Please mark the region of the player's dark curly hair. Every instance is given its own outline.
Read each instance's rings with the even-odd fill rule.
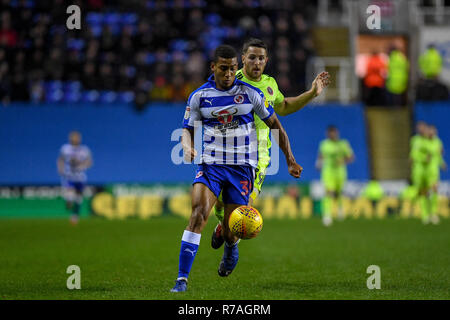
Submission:
[[[215,49],[213,59],[214,62],[217,62],[220,57],[222,58],[229,59],[237,57],[237,53],[235,49],[231,46],[229,45],[224,44],[220,45]]]
[[[267,46],[265,42],[259,39],[255,38],[249,38],[243,45],[242,50],[242,54],[244,54],[247,52],[248,48],[252,46],[254,47],[263,48],[266,50],[266,54],[268,55],[268,50]]]

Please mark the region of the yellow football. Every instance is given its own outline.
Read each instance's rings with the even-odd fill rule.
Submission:
[[[240,206],[234,210],[231,214],[229,218],[229,227],[232,232],[236,236],[241,239],[250,239],[256,237],[262,229],[263,225],[263,219],[261,215],[258,210],[250,206]]]

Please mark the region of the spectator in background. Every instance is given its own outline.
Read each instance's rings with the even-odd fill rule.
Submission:
[[[11,99],[10,95],[11,85],[9,77],[7,75],[8,69],[8,65],[6,61],[0,63],[0,103],[4,105],[5,105],[9,104]]]
[[[90,62],[89,62],[85,64],[84,63],[81,79],[84,88],[88,90],[91,90],[98,89],[99,85],[99,82],[96,75],[96,67],[94,63]]]
[[[441,83],[438,78],[442,70],[443,62],[440,54],[433,44],[430,44],[427,49],[419,58],[419,66],[422,77],[418,83],[416,93],[416,100],[427,101],[443,101],[449,99],[449,91],[445,84]]]
[[[44,86],[43,79],[38,76],[37,77],[37,78],[31,81],[30,90],[30,99],[32,103],[38,104],[44,101],[45,97],[45,91]]]
[[[6,12],[2,12],[1,17],[0,41],[1,46],[11,47],[15,47],[17,43],[18,39],[17,32],[12,28],[11,19],[11,15],[9,11],[4,11]]]
[[[101,80],[100,88],[103,90],[109,90],[107,91],[115,90],[118,83],[117,78],[114,73],[114,71],[112,65],[108,63],[105,63],[100,66],[99,73]]]
[[[442,71],[442,64],[443,66],[442,58],[439,52],[435,47],[434,44],[429,44],[427,49],[419,58],[419,67],[422,74],[426,79],[436,79]]]
[[[165,101],[169,100],[170,90],[165,77],[161,75],[157,76],[155,80],[154,85],[150,92],[150,99],[154,101]]]
[[[11,93],[11,101],[29,101],[30,98],[29,95],[28,87],[24,73],[20,72],[16,72],[18,73],[15,73],[12,80]]]
[[[385,99],[386,95],[385,88],[385,81],[387,70],[387,66],[385,62],[381,56],[378,51],[373,51],[367,62],[366,74],[363,82],[365,90],[364,95],[364,99],[366,104],[372,106],[380,106],[385,104]]]
[[[9,101],[13,95],[13,100],[29,97],[28,101],[39,102],[47,99],[46,94],[51,95],[47,90],[49,82],[82,81],[81,91],[96,90],[133,90],[140,102],[149,102],[152,95],[165,102],[182,100],[184,88],[196,88],[204,82],[209,71],[206,67],[211,49],[224,42],[237,46],[248,36],[260,36],[273,50],[273,62],[266,67],[269,74],[278,74],[281,89],[288,94],[306,90],[305,76],[307,60],[312,50],[309,34],[308,6],[297,4],[296,9],[290,1],[269,0],[261,1],[224,1],[219,13],[217,5],[206,5],[205,1],[198,0],[182,1],[136,1],[130,4],[122,1],[106,1],[102,0],[72,1],[82,9],[83,29],[79,32],[67,32],[66,23],[67,16],[63,0],[25,1],[2,1],[0,17],[0,49],[4,56],[0,61],[0,66],[9,71],[1,76],[1,101]],[[68,95],[63,95],[62,103]],[[29,92],[21,94],[24,89]]]
[[[398,49],[397,47],[393,46],[389,51],[388,74],[387,73],[386,87],[388,94],[389,104],[396,106],[401,106],[406,103],[406,99],[405,94],[408,86],[409,70],[409,63],[406,57],[403,52]]]
[[[169,86],[168,87],[168,94],[170,98],[171,101],[178,102],[182,102],[187,101],[188,98],[190,93],[187,89],[187,85],[184,78],[182,74],[177,73],[173,77]]]

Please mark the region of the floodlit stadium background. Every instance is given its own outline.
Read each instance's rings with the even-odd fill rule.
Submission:
[[[270,60],[265,72],[275,77],[285,97],[297,95],[308,89],[315,76],[324,69],[331,74],[332,83],[315,102],[295,114],[280,118],[290,138],[294,155],[305,171],[299,181],[290,177],[281,155],[279,174],[267,177],[257,206],[266,218],[275,217],[306,218],[321,215],[319,201],[324,192],[319,180],[321,173],[314,168],[319,141],[325,139],[325,128],[332,123],[339,128],[342,138],[348,139],[355,152],[356,161],[348,166],[349,180],[345,188],[346,213],[354,217],[390,216],[419,217],[419,209],[399,197],[410,176],[408,159],[409,143],[416,121],[423,120],[436,125],[446,150],[445,159],[449,164],[450,136],[450,99],[443,87],[450,86],[450,1],[307,1],[269,0],[221,1],[213,5],[201,0],[183,1],[54,1],[1,1],[0,61],[0,217],[66,217],[56,166],[58,152],[71,130],[79,130],[93,154],[94,165],[88,172],[88,188],[81,216],[97,215],[109,218],[139,217],[144,219],[164,215],[190,216],[189,187],[195,172],[195,165],[172,164],[171,154],[178,141],[171,141],[173,131],[180,128],[188,95],[208,78],[211,53],[218,44],[226,43],[240,49],[245,39],[258,36],[269,44]],[[399,105],[390,103],[388,95],[373,105],[363,81],[368,58],[373,51],[378,51],[387,61],[389,50],[395,44],[409,60],[408,85],[401,97]],[[417,62],[429,44],[434,44],[442,56],[443,68],[436,80],[424,79]],[[450,172],[441,172],[439,215],[449,217]],[[385,195],[376,205],[360,195],[371,178],[381,182]],[[81,30],[68,30],[66,7],[76,3],[81,9]],[[380,28],[368,29],[375,13],[367,10],[371,4],[380,7]]]

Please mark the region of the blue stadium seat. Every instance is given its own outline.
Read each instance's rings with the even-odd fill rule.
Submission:
[[[169,45],[170,50],[173,51],[184,51],[188,50],[189,42],[183,39],[176,39],[172,41],[171,42]]]
[[[125,13],[121,15],[121,23],[124,25],[133,25],[138,23],[138,18],[137,14],[133,13]]]
[[[93,26],[94,25],[101,25],[103,22],[103,15],[100,13],[93,12],[89,12],[86,16],[86,21],[89,25]]]
[[[134,100],[134,92],[130,91],[127,91],[123,92],[119,92],[118,98],[118,102],[123,103],[129,104],[133,102]]]
[[[121,15],[118,13],[106,13],[104,16],[104,21],[103,19],[104,24],[113,25],[117,25],[121,20]]]
[[[99,92],[96,90],[91,90],[87,91],[83,91],[82,94],[81,101],[85,103],[94,103],[98,101],[100,96]]]
[[[211,14],[206,15],[205,20],[206,23],[213,26],[219,26],[221,21],[221,16],[215,13],[211,13]]]
[[[153,0],[148,0],[145,5],[146,8],[149,9],[154,9],[155,7],[155,1]]]
[[[66,81],[68,82],[64,82],[63,87],[65,92],[66,91],[81,91],[82,87],[82,85],[80,81]]]
[[[100,25],[91,25],[90,28],[94,37],[100,37],[102,32],[102,26]]]
[[[66,91],[64,94],[63,101],[69,103],[77,103],[81,101],[82,95],[80,91]]]
[[[100,94],[100,98],[99,100],[101,103],[105,103],[109,104],[117,102],[118,95],[116,92],[112,91],[101,91]]]
[[[58,80],[53,80],[55,81],[49,81],[45,83],[45,87],[51,90],[62,89],[63,85],[62,81]]]
[[[58,103],[63,101],[64,95],[63,90],[59,88],[58,89],[50,90],[46,90],[45,101],[51,103]]]
[[[70,49],[77,50],[79,51],[83,49],[85,45],[85,41],[83,39],[69,38],[67,41],[67,48]]]
[[[155,55],[152,53],[148,53],[146,57],[146,63],[149,65],[154,63],[156,59],[155,60]]]
[[[67,31],[66,26],[60,25],[53,25],[55,26],[51,26],[49,31],[51,35],[58,34],[63,34]]]

